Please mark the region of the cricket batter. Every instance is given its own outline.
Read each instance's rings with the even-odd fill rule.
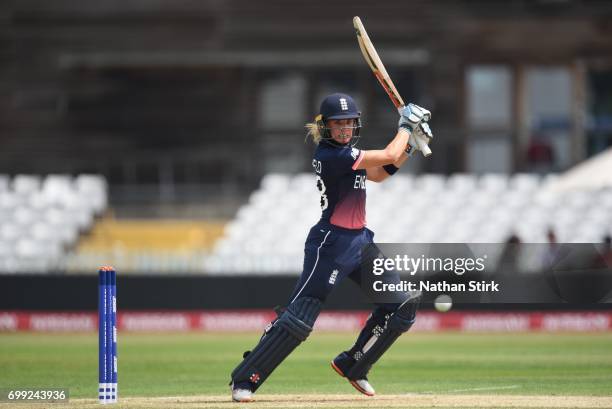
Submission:
[[[366,227],[366,180],[381,182],[394,174],[418,147],[412,135],[418,133],[431,139],[432,133],[427,123],[431,115],[429,111],[411,103],[401,110],[398,131],[391,142],[383,150],[361,150],[355,147],[361,128],[360,113],[355,102],[349,95],[338,93],[327,96],[323,101],[315,122],[307,124],[308,134],[317,145],[312,163],[316,177],[316,186],[319,192],[322,215],[320,221],[312,227],[306,240],[303,272],[289,300],[288,305],[266,329],[259,342],[252,351],[247,351],[242,362],[231,373],[232,400],[239,402],[252,401],[254,393],[274,370],[299,344],[307,339],[328,295],[345,276],[363,286],[367,275],[361,275],[360,266],[363,261],[380,255],[376,246],[368,246],[377,254],[362,254],[363,245],[372,244],[374,233]],[[367,374],[374,363],[385,353],[398,337],[413,325],[421,293],[395,293],[392,303],[377,303],[352,348],[342,352],[333,359],[331,366],[339,375],[348,379],[352,386],[365,395],[373,396],[376,392],[368,381]]]

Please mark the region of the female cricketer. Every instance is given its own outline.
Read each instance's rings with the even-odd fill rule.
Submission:
[[[319,192],[322,215],[318,223],[312,227],[306,240],[303,272],[285,308],[280,311],[277,318],[267,326],[259,342],[252,351],[245,352],[244,359],[232,372],[230,384],[234,401],[242,402],[251,401],[254,393],[281,362],[302,342],[308,337],[328,295],[341,280],[348,277],[363,288],[367,287],[367,275],[360,273],[362,263],[373,257],[379,257],[380,253],[373,243],[374,233],[366,227],[365,209],[366,193],[366,180],[381,182],[394,174],[418,147],[412,134],[418,134],[430,138],[432,134],[427,122],[432,115],[425,109],[411,103],[401,109],[397,134],[383,150],[361,150],[355,147],[361,129],[360,112],[350,95],[336,93],[326,97],[322,102],[320,112],[314,123],[307,124],[308,134],[317,145],[312,163],[316,177],[316,186]],[[348,379],[352,386],[365,395],[372,396],[376,393],[367,378],[368,371],[398,337],[414,324],[420,293],[394,293],[391,302],[377,303],[351,349],[342,352],[332,360],[331,366],[339,375]]]

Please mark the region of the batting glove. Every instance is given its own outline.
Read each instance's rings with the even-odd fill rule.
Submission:
[[[427,122],[431,117],[431,113],[430,111],[415,104],[409,103],[409,104],[399,109],[400,119],[398,123],[398,127],[407,129],[413,132],[421,122]]]
[[[420,150],[419,146],[416,141],[417,137],[422,141],[429,145],[431,139],[433,138],[433,134],[427,122],[421,122],[417,127],[410,135],[408,140],[408,144],[406,150],[406,152],[410,157],[415,151]]]
[[[433,138],[433,134],[429,125],[427,122],[421,122],[413,132],[416,135],[422,139],[427,141]]]

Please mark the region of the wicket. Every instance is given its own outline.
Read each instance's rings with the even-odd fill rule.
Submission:
[[[99,353],[99,386],[98,391],[99,403],[104,404],[118,402],[117,377],[117,331],[116,278],[116,273],[113,267],[108,266],[104,266],[99,269],[98,305]]]

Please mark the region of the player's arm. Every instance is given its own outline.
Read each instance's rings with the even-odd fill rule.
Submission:
[[[394,163],[400,159],[408,143],[409,131],[400,128],[392,141],[382,150],[372,150],[362,151],[362,157],[357,169],[367,169]]]
[[[399,112],[402,114],[399,123],[399,131],[406,131],[409,135],[407,148],[400,157],[400,158],[391,164],[385,164],[381,166],[375,166],[370,168],[366,168],[367,176],[368,180],[376,182],[382,182],[397,171],[406,161],[413,152],[419,149],[415,136],[419,135],[430,140],[433,136],[432,132],[427,123],[430,116],[429,111],[425,110],[420,107],[410,104]],[[426,113],[426,115],[417,115],[406,119],[405,114],[410,115],[413,113],[412,108]]]
[[[374,182],[381,182],[391,176],[382,166],[375,167],[366,169],[367,179]],[[409,156],[407,152],[405,152],[401,155],[399,160],[393,163],[393,167],[394,166],[399,169],[404,163],[408,160]]]
[[[408,144],[414,148],[417,147],[416,141],[409,136],[414,132],[424,132],[432,134],[426,122],[431,116],[430,112],[423,108],[413,104],[409,104],[400,110],[400,119],[398,125],[398,131],[392,141],[382,150],[374,150],[362,151],[362,155],[356,169],[369,169],[387,165],[391,165],[397,162],[401,159]]]

